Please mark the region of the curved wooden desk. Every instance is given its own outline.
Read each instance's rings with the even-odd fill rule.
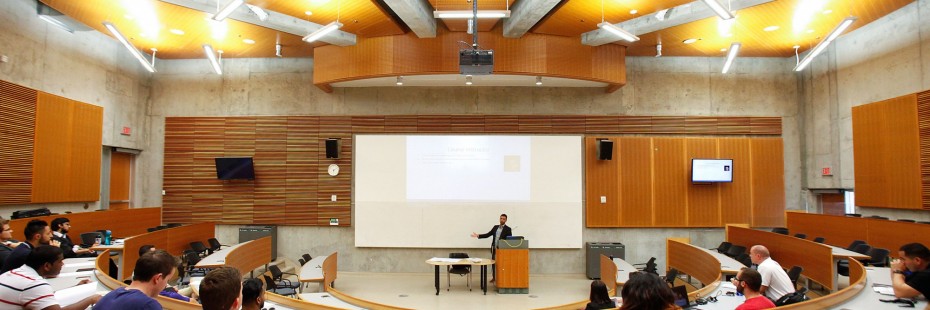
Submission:
[[[790,236],[764,231],[731,225],[726,226],[726,240],[734,245],[740,245],[749,249],[754,245],[763,245],[768,248],[771,257],[784,268],[789,268],[793,266],[799,266],[803,268],[803,273],[807,278],[835,291],[837,290],[836,275],[836,266],[832,248],[826,245]]]
[[[714,256],[703,249],[681,241],[674,238],[668,238],[666,243],[667,249],[667,264],[669,268],[675,268],[681,272],[696,279],[705,286],[688,294],[693,299],[698,296],[707,296],[712,292],[716,290],[720,284],[722,275],[720,261]]]
[[[879,219],[814,214],[795,211],[786,211],[786,226],[792,233],[804,233],[812,237],[824,237],[827,244],[846,248],[853,240],[863,240],[873,247],[884,248],[890,250],[894,256],[901,245],[913,242],[919,242],[925,245],[930,245],[930,225],[919,223],[913,223]]]

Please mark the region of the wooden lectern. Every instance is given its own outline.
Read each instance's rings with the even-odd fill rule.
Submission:
[[[496,255],[496,285],[499,293],[506,294],[528,294],[529,280],[529,263],[528,240],[522,239],[517,240],[499,240]]]

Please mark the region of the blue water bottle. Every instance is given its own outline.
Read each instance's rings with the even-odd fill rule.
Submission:
[[[111,245],[111,231],[107,229],[104,238],[104,245]]]

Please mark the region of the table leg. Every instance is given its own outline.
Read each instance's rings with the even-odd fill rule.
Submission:
[[[485,296],[487,292],[487,265],[481,265],[480,277],[481,287],[482,291]]]
[[[436,291],[436,295],[438,295],[440,290],[439,273],[439,265],[435,265],[434,268],[434,280]]]

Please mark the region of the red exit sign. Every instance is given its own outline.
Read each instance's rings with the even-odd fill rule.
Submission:
[[[822,169],[822,175],[825,176],[832,176],[832,172],[830,167],[825,167],[823,168]]]

